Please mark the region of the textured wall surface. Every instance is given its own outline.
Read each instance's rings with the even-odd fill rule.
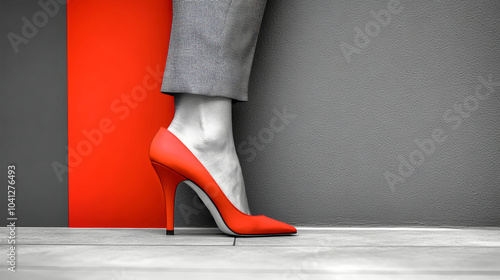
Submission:
[[[250,100],[247,104],[238,104],[234,113],[236,140],[241,158],[252,211],[303,225],[400,224],[446,225],[500,225],[500,1],[392,1],[268,0],[251,77]],[[283,109],[289,115],[284,122],[272,121]]]
[[[20,0],[0,0],[0,124],[1,132],[0,161],[2,180],[7,178],[7,165],[14,163],[17,167],[16,194],[16,206],[17,226],[68,226],[68,189],[67,172],[59,180],[54,174],[51,164],[55,161],[64,162],[66,157],[67,134],[66,34],[66,5],[48,6],[41,6],[38,1]],[[0,199],[1,219],[6,222],[7,210],[7,186],[1,190]]]

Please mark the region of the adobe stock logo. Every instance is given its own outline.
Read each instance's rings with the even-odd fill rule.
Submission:
[[[387,3],[387,9],[384,9],[377,11],[372,10],[369,12],[373,19],[365,24],[363,31],[359,26],[354,27],[355,34],[353,40],[354,46],[348,43],[343,42],[339,45],[346,60],[349,64],[351,61],[351,56],[354,54],[360,54],[362,50],[366,48],[370,44],[372,39],[378,36],[381,32],[382,27],[387,27],[392,20],[392,16],[400,13],[403,9],[399,0],[389,0]]]
[[[428,136],[413,140],[416,147],[406,156],[401,154],[397,156],[398,162],[394,167],[393,171],[388,170],[384,172],[384,176],[388,185],[392,192],[396,191],[396,187],[406,182],[410,176],[416,172],[418,168],[438,150],[448,138],[451,133],[461,127],[468,119],[472,117],[474,112],[488,104],[487,99],[494,94],[499,92],[497,90],[500,85],[500,81],[494,81],[491,73],[487,78],[480,76],[477,77],[477,84],[474,89],[474,92],[467,95],[459,102],[454,104],[448,109],[443,112],[442,117],[443,124],[433,129]]]
[[[245,159],[249,162],[253,161],[256,157],[258,151],[262,151],[266,148],[266,144],[271,143],[274,139],[276,133],[282,132],[291,121],[291,119],[295,119],[297,115],[288,113],[286,105],[281,112],[277,108],[272,109],[274,115],[269,122],[269,126],[261,129],[257,134],[257,136],[252,135],[247,137],[247,141],[244,141],[239,144],[237,148],[238,154],[243,155],[250,155]]]
[[[65,173],[71,173],[76,168],[95,150],[99,147],[108,136],[116,129],[118,124],[126,120],[134,112],[132,111],[141,106],[152,91],[154,89],[160,86],[163,78],[163,68],[159,63],[155,67],[147,66],[144,71],[145,73],[141,82],[132,88],[128,93],[124,93],[114,99],[109,106],[109,112],[103,112],[102,117],[96,124],[95,128],[85,128],[81,130],[80,140],[69,144],[66,148],[68,151],[64,162],[54,161],[50,164],[59,182],[63,182]]]
[[[41,9],[32,15],[31,19],[29,19],[25,16],[21,18],[23,24],[19,34],[10,31],[7,35],[7,39],[8,39],[15,53],[18,54],[20,50],[19,48],[21,44],[25,44],[29,43],[29,40],[35,37],[38,33],[40,28],[45,27],[48,23],[50,18],[55,17],[62,9],[59,5],[64,5],[71,0],[49,0],[45,1],[43,0],[39,0],[38,3]]]

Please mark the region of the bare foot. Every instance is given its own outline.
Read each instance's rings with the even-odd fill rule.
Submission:
[[[232,114],[231,116],[232,103],[231,99],[220,97],[212,97],[190,94],[179,94],[175,96],[175,115],[173,120],[168,128],[198,159],[212,176],[223,192],[236,208],[246,214],[250,214],[241,167],[239,161],[235,148],[232,130]]]

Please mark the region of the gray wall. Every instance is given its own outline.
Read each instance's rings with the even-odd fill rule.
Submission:
[[[240,152],[252,210],[258,214],[266,214],[299,225],[356,225],[360,224],[391,225],[500,225],[500,1],[402,1],[386,26],[370,23],[376,21],[369,11],[387,10],[387,1],[268,0],[251,79],[251,94],[249,103],[237,105],[234,113],[237,144],[241,145]],[[282,111],[285,106],[288,113],[296,115],[282,131],[270,133],[269,127],[275,110]],[[429,155],[419,152],[415,140],[429,139],[436,128],[438,134],[435,150],[427,143]],[[490,95],[484,98],[489,92],[484,86],[478,89],[481,100],[475,98],[475,89],[481,85],[479,77],[490,78],[497,83]],[[411,154],[413,164],[418,165],[411,175],[407,165],[400,176],[398,171],[399,155],[407,159]],[[367,43],[361,39],[355,44],[356,26],[364,32],[368,23],[372,36]],[[249,144],[248,136],[260,136],[264,142],[261,152]],[[402,177],[391,189],[384,175],[387,171]],[[343,43],[356,47],[358,52],[350,55],[349,63],[341,48]],[[463,116],[453,111],[455,106],[464,111]],[[256,151],[254,158],[250,147]]]
[[[250,102],[234,105],[234,126],[236,142],[243,167],[251,208],[254,214],[264,214],[297,225],[500,225],[500,84],[500,1],[401,1],[399,6],[392,8],[391,19],[379,23],[369,12],[385,10],[389,1],[268,0],[256,53],[250,88]],[[19,170],[18,193],[20,225],[67,225],[67,185],[58,181],[49,166],[52,161],[64,162],[66,142],[66,89],[65,10],[60,11],[15,55],[6,37],[7,32],[20,32],[23,16],[31,17],[39,8],[36,1],[1,0],[1,67],[1,165],[4,170],[9,162],[17,163]],[[214,225],[210,215],[187,187],[177,197],[176,226]],[[490,89],[484,86],[480,78],[489,79],[498,85],[486,82]],[[393,187],[384,177],[393,173]],[[427,144],[421,151],[416,140]],[[353,52],[344,55],[342,46]],[[5,209],[7,204],[1,199],[0,208]]]
[[[52,161],[65,162],[67,138],[66,19],[66,7],[62,6],[56,14],[42,16],[43,9],[35,0],[0,0],[0,126],[1,130],[0,162],[2,181],[7,177],[7,165],[13,164],[17,165],[16,206],[17,226],[68,226],[68,218],[67,177],[61,183],[54,174],[51,165]],[[7,188],[4,184],[0,196],[1,219],[6,222],[7,210]],[[7,36],[11,32],[19,36],[14,42],[24,41],[14,48]],[[29,26],[33,23],[33,28],[26,27],[23,35],[23,26]],[[37,22],[33,21],[33,15],[37,15]],[[30,23],[25,24],[23,17]]]

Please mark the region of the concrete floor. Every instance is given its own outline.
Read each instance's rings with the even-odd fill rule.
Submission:
[[[90,229],[68,228],[17,228],[17,273],[8,272],[5,260],[0,271],[0,279],[95,279],[118,280],[153,279],[361,279],[500,279],[500,228],[298,228],[299,232],[297,236],[273,237],[236,238],[224,235],[216,229],[176,229],[176,236],[166,236],[163,229]],[[7,252],[8,228],[0,228],[2,252]]]

